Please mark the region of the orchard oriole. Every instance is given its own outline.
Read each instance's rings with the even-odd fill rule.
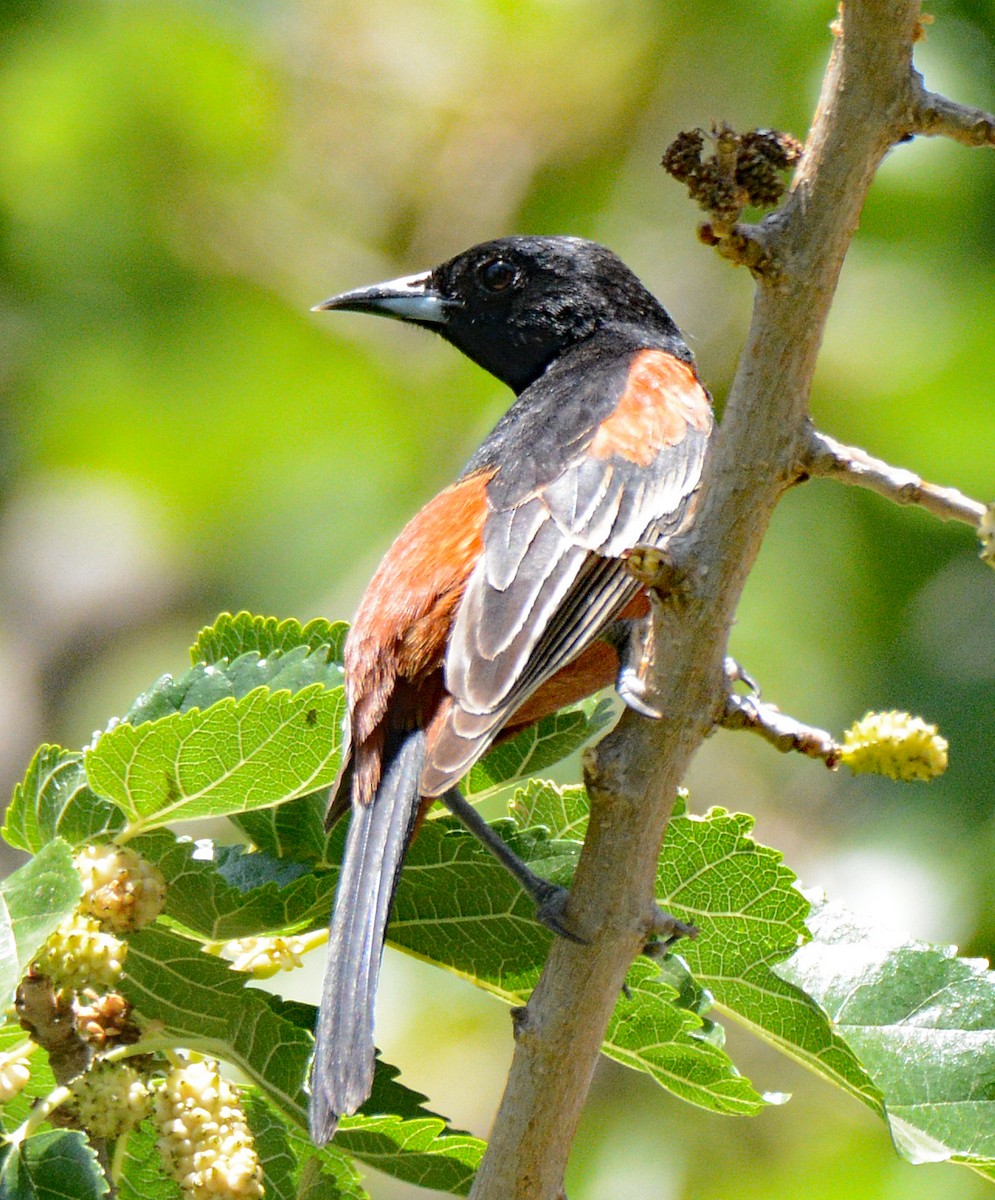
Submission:
[[[533,875],[476,816],[454,785],[492,743],[616,681],[623,664],[613,628],[648,611],[646,591],[626,568],[624,554],[637,543],[663,544],[689,520],[713,423],[709,400],[680,331],[663,307],[614,254],[593,242],[567,237],[508,237],[476,246],[430,271],[338,295],[315,307],[381,314],[430,328],[514,390],[518,397],[455,481],[420,511],[393,542],[361,600],[345,646],[347,734],[329,816],[352,809],[332,921],[311,1083],[311,1133],[320,1145],[333,1135],[340,1115],[353,1113],[370,1094],[374,1067],[374,1004],[386,926],[401,863],[422,810],[437,797],[491,844],[537,902],[539,919],[570,937],[562,916],[564,892]]]

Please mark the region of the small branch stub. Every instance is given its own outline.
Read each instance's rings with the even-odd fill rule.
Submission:
[[[919,93],[914,118],[913,132],[922,136],[943,136],[969,147],[995,147],[995,115],[979,109],[959,104],[941,95],[927,91],[922,85],[921,80],[917,78]]]
[[[805,724],[783,713],[772,704],[761,702],[754,697],[730,693],[727,697],[724,711],[718,723],[725,728],[750,731],[758,734],[782,752],[797,752],[823,761],[832,769],[838,765],[841,748],[828,732]]]

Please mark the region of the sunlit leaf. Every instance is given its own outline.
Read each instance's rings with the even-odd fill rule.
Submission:
[[[158,827],[172,821],[229,814],[268,806],[312,791],[335,778],[340,738],[342,694],[314,684],[294,694],[259,688],[238,701],[224,700],[203,711],[195,709],[137,726],[122,724],[103,734],[84,760],[93,789],[115,802],[126,814],[131,832]]]
[[[840,906],[818,900],[808,920],[814,939],[776,968],[776,973],[814,998],[827,1014],[828,1019],[857,1055],[884,1098],[884,1109],[896,1144],[907,1158],[915,1162],[954,1159],[990,1172],[995,1168],[995,974],[984,960],[958,958],[953,948],[933,946],[895,935],[849,913]]]
[[[32,959],[49,936],[74,909],[82,891],[79,875],[74,865],[71,851],[65,842],[55,839],[0,883],[0,995],[4,1004],[9,1000]]]
[[[292,618],[280,621],[276,618],[258,616],[242,611],[235,615],[222,612],[212,625],[201,630],[190,652],[192,664],[230,661],[253,651],[265,659],[275,653],[284,653],[299,647],[306,647],[309,652],[324,649],[328,662],[341,663],[344,643],[348,625],[343,622],[332,622],[317,618],[304,625]]]
[[[75,849],[88,842],[112,835],[124,825],[124,817],[120,810],[103,797],[97,795],[88,787],[82,754],[51,745],[42,745],[34,756],[23,781],[16,785],[2,833],[9,845],[31,852],[38,852],[55,837],[60,837]]]

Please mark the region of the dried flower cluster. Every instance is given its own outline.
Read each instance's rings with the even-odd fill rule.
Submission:
[[[724,222],[735,221],[744,207],[766,208],[776,205],[786,188],[781,173],[795,164],[801,156],[802,146],[792,135],[772,130],[753,130],[741,135],[723,125],[714,127],[709,135],[700,129],[681,132],[667,149],[662,161],[665,170],[688,188],[689,194],[701,207]],[[714,143],[714,153],[704,158],[706,138]]]

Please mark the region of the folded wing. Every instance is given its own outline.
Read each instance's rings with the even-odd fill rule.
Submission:
[[[660,349],[635,352],[626,372],[614,372],[614,396],[608,412],[570,441],[561,461],[531,462],[537,446],[502,447],[503,468],[487,491],[491,509],[484,524],[483,553],[468,582],[454,621],[445,661],[446,690],[453,697],[431,729],[422,785],[424,795],[438,795],[462,776],[526,699],[588,646],[637,593],[640,585],[626,570],[621,556],[637,542],[663,543],[686,521],[699,479],[712,422],[708,399],[691,366]],[[519,464],[523,478],[539,481],[516,494],[513,480],[501,476]]]

